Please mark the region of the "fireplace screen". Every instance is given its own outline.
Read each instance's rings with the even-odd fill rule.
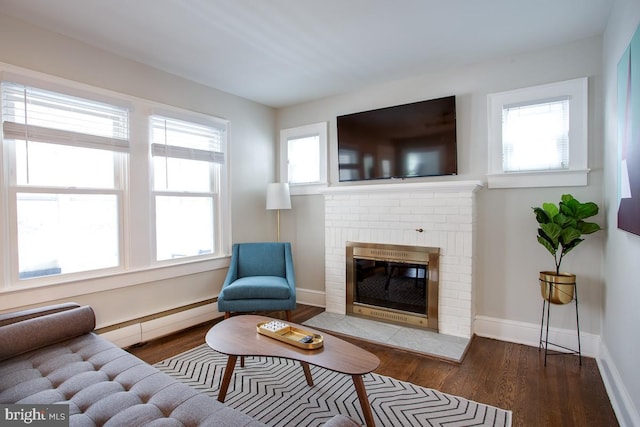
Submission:
[[[438,286],[438,264],[439,248],[347,242],[347,313],[414,325],[437,330]]]
[[[356,273],[354,295],[354,302],[427,315],[427,293],[428,265],[422,264],[409,264],[387,261],[377,261],[354,258]]]

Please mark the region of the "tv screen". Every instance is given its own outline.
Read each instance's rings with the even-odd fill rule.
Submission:
[[[339,182],[368,180],[453,175],[457,174],[456,106],[455,96],[441,98],[340,116],[337,118]]]

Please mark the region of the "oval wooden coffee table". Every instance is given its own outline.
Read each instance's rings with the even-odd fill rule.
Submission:
[[[302,325],[286,322],[288,325],[323,335],[324,340],[321,348],[309,350],[300,348],[280,341],[258,333],[256,328],[258,323],[275,319],[262,316],[250,315],[238,315],[222,321],[211,328],[206,335],[206,343],[215,351],[228,355],[228,359],[218,396],[219,402],[224,402],[226,395],[238,357],[254,356],[278,357],[300,361],[307,383],[312,387],[313,381],[308,363],[313,365],[344,374],[351,375],[367,426],[374,426],[373,416],[366,392],[362,376],[373,371],[378,367],[380,362],[378,357],[352,344],[327,334]]]

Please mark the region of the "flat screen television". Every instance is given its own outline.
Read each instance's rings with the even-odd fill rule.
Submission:
[[[344,115],[337,117],[338,154],[339,182],[438,176],[457,174],[456,104],[454,95],[441,98]]]

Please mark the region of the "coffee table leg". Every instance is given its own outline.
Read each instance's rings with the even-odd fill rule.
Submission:
[[[367,427],[374,427],[375,425],[373,416],[371,408],[366,391],[363,380],[361,375],[352,375],[353,382],[356,390],[363,413],[365,421]]]
[[[308,363],[306,362],[300,362],[303,369],[304,373],[307,383],[309,386],[313,386],[313,380]]]
[[[222,382],[219,390],[218,397],[218,401],[224,402],[226,395],[233,373],[237,360],[237,356],[229,355]]]

